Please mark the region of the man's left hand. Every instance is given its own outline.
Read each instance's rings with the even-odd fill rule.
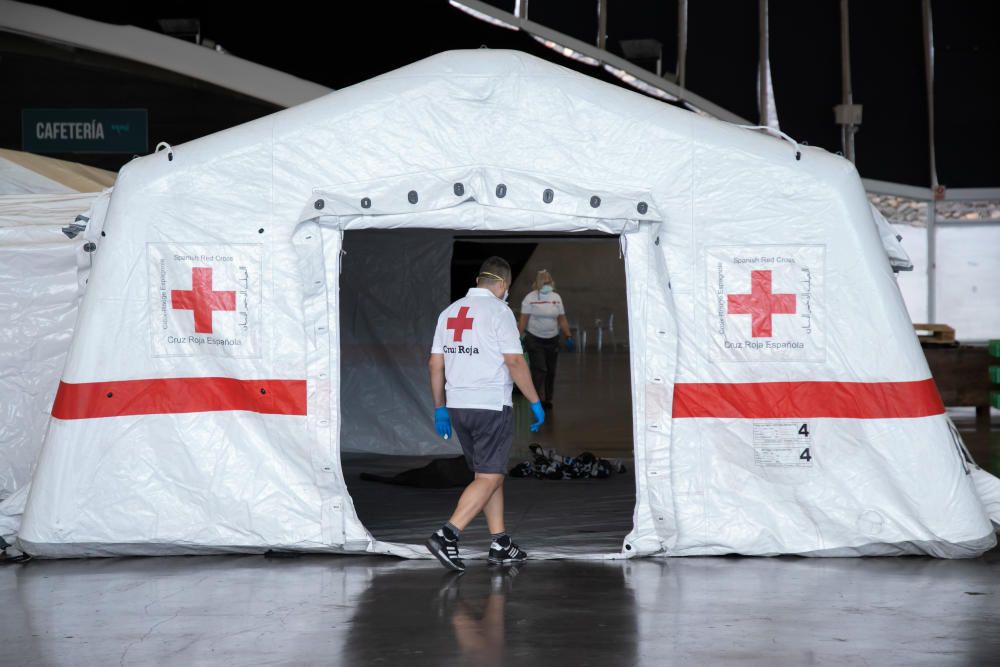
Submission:
[[[535,402],[530,404],[531,409],[536,419],[536,421],[530,425],[531,432],[537,432],[545,420],[545,414],[541,402]]]
[[[445,439],[450,439],[452,432],[450,417],[447,408],[448,407],[439,407],[435,409],[435,425],[438,435]]]

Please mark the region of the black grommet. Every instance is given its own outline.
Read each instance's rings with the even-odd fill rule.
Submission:
[[[601,198],[595,195],[590,198],[590,206],[593,208],[598,208],[601,203]]]
[[[796,151],[796,161],[800,161],[801,159],[801,153],[800,151]]]
[[[629,544],[626,544],[625,547],[625,549],[630,551],[632,548],[633,547]]]
[[[418,201],[418,194],[416,190],[412,190],[408,192],[407,198],[410,204],[416,204]]]
[[[314,204],[314,208],[318,210],[322,210],[324,207],[325,203],[323,199],[318,199]]]
[[[172,161],[174,156],[172,152],[168,152],[168,161]]]
[[[658,235],[655,239],[654,244],[658,246],[660,242],[660,238]]]
[[[93,242],[88,242],[83,245],[83,250],[88,253],[92,253],[96,251],[97,245]]]
[[[112,398],[113,396],[113,392],[108,392],[106,395],[107,398]]]
[[[454,184],[453,189],[455,196],[463,196],[465,191],[463,184],[459,182]]]
[[[261,395],[265,395],[266,394],[266,390],[263,388],[261,388],[260,391]]]
[[[366,197],[361,200],[360,204],[363,209],[367,209],[371,207],[371,200]]]
[[[543,192],[543,202],[547,204],[552,202],[554,199],[554,193],[552,189],[545,189]]]
[[[648,209],[648,205],[645,201],[640,201],[637,205],[637,209],[638,213],[643,215],[647,213]]]
[[[259,234],[263,234],[264,232],[264,228],[259,228],[258,231]]]
[[[106,234],[103,230],[101,233],[102,238],[103,237],[107,236],[106,235]]]
[[[507,186],[504,184],[498,184],[496,188],[496,196],[499,198],[504,198],[507,193]]]

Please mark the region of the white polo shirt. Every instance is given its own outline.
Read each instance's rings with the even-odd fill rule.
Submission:
[[[509,306],[487,289],[471,288],[466,296],[451,305],[439,315],[431,350],[431,354],[443,354],[445,363],[446,395],[447,407],[500,410],[512,404],[513,381],[504,360],[503,354],[523,354],[515,317]]]
[[[565,309],[560,295],[554,291],[544,295],[536,290],[529,293],[522,302],[521,313],[530,316],[526,328],[528,332],[539,338],[552,338],[559,335],[558,316],[565,315]]]

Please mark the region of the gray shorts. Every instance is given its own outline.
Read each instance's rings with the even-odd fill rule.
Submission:
[[[458,437],[467,462],[471,470],[479,473],[506,474],[508,462],[513,442],[514,421],[512,407],[504,406],[502,411],[465,408],[448,408],[454,434]]]

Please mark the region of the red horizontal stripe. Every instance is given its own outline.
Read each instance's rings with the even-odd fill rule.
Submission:
[[[237,410],[269,414],[306,415],[306,380],[242,380],[220,377],[199,378],[176,378],[115,381],[73,384],[61,382],[53,405],[52,416],[64,420],[138,415],[188,413]]]
[[[907,418],[922,417],[944,413],[944,407],[934,381],[929,379],[923,381],[862,383],[854,382],[776,382],[754,383],[685,383],[675,385],[674,392],[673,414],[674,418],[696,418],[703,417],[769,419],[818,417],[868,419]]]

